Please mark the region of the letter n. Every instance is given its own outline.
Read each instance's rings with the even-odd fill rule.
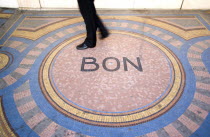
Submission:
[[[127,62],[128,62],[139,71],[142,72],[143,71],[142,66],[140,60],[140,59],[138,56],[137,59],[138,66],[136,65],[127,58],[125,57],[123,57],[124,69],[126,71],[128,71]]]

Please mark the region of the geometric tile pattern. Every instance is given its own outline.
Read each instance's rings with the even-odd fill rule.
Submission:
[[[209,25],[210,23],[210,16],[209,18],[210,11],[206,11],[205,13],[200,16],[204,17],[204,19]]]
[[[172,24],[183,29],[189,30],[192,29],[204,29],[206,28],[202,25],[203,24],[198,21],[196,17],[190,17],[188,18],[184,17],[186,18],[182,17],[169,17],[165,18],[167,17],[163,18],[164,17],[160,18],[154,18],[160,21],[166,22],[170,24]]]
[[[10,9],[12,10],[0,9],[0,27],[4,25],[9,18],[11,17],[14,12],[14,10]]]
[[[105,23],[107,26],[112,27],[117,27],[124,28],[129,27],[134,30],[138,30],[143,32],[144,33],[152,35],[159,37],[164,40],[171,44],[172,45],[178,48],[182,47],[180,46],[183,45],[182,41],[178,40],[179,39],[174,38],[166,33],[165,33],[160,30],[153,29],[152,27],[146,26],[147,27],[139,25],[130,23],[123,23],[117,22],[113,22],[111,23]]]
[[[63,21],[67,19],[70,19],[68,18],[44,18],[44,21],[43,18],[32,17],[30,18],[26,18],[21,24],[18,28],[18,30],[24,30],[33,31],[37,31],[38,29],[42,29],[43,27],[57,23]],[[21,27],[24,26],[23,28]]]
[[[39,108],[36,104],[31,95],[31,92],[29,88],[29,81],[26,81],[22,86],[16,89],[15,88],[14,97],[15,103],[20,114],[23,119],[28,126],[32,129],[40,136],[83,136],[77,133],[60,126],[47,117]]]
[[[208,30],[206,28],[204,29],[199,30],[195,29],[187,31],[184,30],[180,28],[178,28],[170,24],[154,20],[149,18],[134,16],[117,16],[114,18],[117,18],[119,20],[125,20],[133,22],[138,22],[138,24],[148,24],[148,26],[151,25],[158,27],[162,27],[162,28],[172,32],[182,37],[187,40],[190,39],[201,36],[207,36],[210,34]],[[82,20],[81,16],[80,18],[71,18],[66,20],[62,22],[57,23],[53,25],[50,25],[42,29],[35,32],[20,30],[16,30],[13,35],[13,36],[20,37],[25,37],[30,39],[35,40],[42,36],[59,28],[62,27],[73,24],[73,23],[77,23],[82,21]],[[101,18],[103,19],[113,19],[113,17],[107,16],[103,17]],[[144,31],[149,31],[145,28],[146,30]]]
[[[41,12],[36,14],[28,12],[21,15],[1,38],[0,42],[2,45],[0,49],[0,62],[4,62],[0,65],[0,126],[0,135],[7,136],[49,136],[88,137],[92,136],[109,137],[183,137],[207,136],[210,134],[209,130],[210,114],[210,68],[207,54],[210,48],[210,26],[208,22],[207,12],[194,12],[191,14],[156,14],[126,14],[122,13],[118,14],[101,14],[101,17],[110,31],[111,36],[104,40],[98,40],[97,47],[83,51],[76,51],[75,46],[83,41],[85,37],[85,25],[80,15],[67,13],[47,14]],[[68,92],[64,94],[61,88],[57,86],[51,70],[55,67],[60,55],[66,56],[63,63],[61,60],[60,68],[67,69],[59,71],[70,72],[75,68],[81,70],[80,62],[75,61],[78,57],[84,57],[91,55],[98,60],[112,56],[111,60],[120,63],[121,67],[118,71],[108,72],[102,69],[92,72],[78,72],[70,73],[75,77],[68,82],[60,82],[64,87],[70,85],[72,80],[81,79],[79,82],[83,82],[84,76],[89,75],[87,81],[91,80],[96,80],[97,76],[102,79],[107,79],[110,84],[116,84],[114,76],[119,79],[126,73],[130,74],[125,77],[129,79],[125,84],[133,89],[138,86],[140,91],[141,83],[131,83],[136,81],[135,76],[148,76],[147,69],[153,70],[158,83],[150,84],[151,88],[158,88],[157,84],[163,84],[163,76],[159,76],[163,70],[159,69],[155,63],[161,63],[154,54],[158,53],[162,54],[159,58],[167,60],[170,73],[170,80],[172,86],[169,84],[167,89],[151,103],[143,107],[132,110],[119,112],[98,111],[97,109],[91,109],[80,105],[80,102],[75,103],[65,96]],[[119,58],[126,55],[126,57],[139,56],[143,68],[143,72],[137,73],[136,70],[137,66],[136,62],[131,63],[127,62],[129,68],[133,66],[133,71],[121,71],[123,61]],[[91,101],[95,101],[104,96],[95,96],[101,94],[107,97],[109,104],[115,104],[110,100],[114,99],[112,95],[123,93],[116,90],[109,90],[110,95],[106,94],[102,94],[106,90],[96,91],[97,85],[88,99],[80,100],[87,104]],[[120,94],[118,97],[124,98],[132,94],[143,93],[137,90],[129,90],[124,94]],[[163,107],[169,99],[174,100],[167,105],[168,109],[161,111]],[[104,64],[96,62],[101,67],[105,65],[112,65],[113,62],[104,62]],[[88,96],[88,93],[76,93],[79,97]],[[143,87],[151,81],[144,79],[141,87]],[[146,119],[142,122],[134,122],[139,117]],[[155,61],[150,64],[145,56],[152,57],[150,61]],[[50,80],[49,85],[43,86],[43,82]],[[150,110],[151,106],[157,103],[156,108]],[[149,97],[149,92],[143,101],[146,101]],[[116,43],[115,39],[123,39],[120,42]],[[70,64],[69,68],[65,68],[65,63]],[[134,45],[129,43],[141,42]],[[109,85],[104,85],[103,86],[109,89]],[[82,86],[77,89],[86,89]],[[87,87],[90,91],[93,87]],[[58,92],[52,92],[51,88]],[[99,102],[93,105],[101,105]],[[76,66],[71,66],[72,62]],[[174,95],[175,99],[169,95]],[[152,45],[153,49],[148,47]],[[153,48],[157,49],[157,53]],[[69,54],[65,50],[70,51]],[[45,69],[48,65],[49,69]],[[67,105],[71,105],[70,109]],[[78,62],[80,67],[77,67]],[[54,52],[59,49],[57,53]]]

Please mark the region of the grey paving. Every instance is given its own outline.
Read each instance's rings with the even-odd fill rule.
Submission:
[[[52,119],[51,121],[50,119],[46,117],[45,119],[44,119],[36,125],[33,129],[37,134],[39,134],[52,123]]]
[[[26,111],[23,115],[22,113],[22,119],[23,117],[24,121],[27,121],[37,114],[42,112],[41,111],[38,107],[37,107],[35,107],[33,108],[27,112]]]
[[[186,110],[184,114],[184,115],[199,125],[201,125],[204,119],[197,115],[191,111],[190,110]]]
[[[210,88],[209,90],[201,89],[197,88],[196,91],[197,92],[203,95],[210,97]]]
[[[189,59],[188,57],[189,62],[202,62],[202,59],[200,58],[194,58],[190,57]]]
[[[20,64],[19,66],[20,68],[29,69],[31,68],[32,64]]]
[[[13,72],[9,74],[11,75],[11,76],[17,80],[21,78],[23,75],[17,72]]]
[[[26,90],[30,89],[29,82],[28,81],[26,82],[16,89],[15,88],[15,93],[18,93],[23,91]]]
[[[206,84],[210,84],[210,77],[196,76],[196,80],[199,82]]]
[[[0,89],[2,89],[8,86],[6,82],[2,79],[0,79]]]
[[[16,106],[18,107],[23,105],[33,100],[34,99],[30,96],[26,96],[28,97],[21,98],[21,99],[16,101]]]
[[[157,131],[156,132],[158,136],[159,137],[169,137],[169,134],[163,129],[161,129]]]
[[[197,55],[201,55],[201,53],[197,51],[190,49],[189,48],[188,53],[196,54]]]
[[[171,124],[185,137],[189,137],[192,133],[192,131],[191,131],[184,125],[179,121],[177,120]]]
[[[208,112],[210,112],[210,105],[196,99],[193,99],[192,104],[193,104],[199,107]]]
[[[197,71],[201,71],[208,72],[206,68],[207,67],[201,66],[193,66],[193,68],[192,66],[193,70]]]

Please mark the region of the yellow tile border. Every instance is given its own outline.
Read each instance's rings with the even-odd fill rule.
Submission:
[[[11,17],[13,14],[8,14],[0,13],[0,18],[6,18],[6,19]]]
[[[4,68],[8,63],[9,62],[9,58],[6,54],[2,53],[0,53],[0,70]]]
[[[11,129],[8,123],[7,122],[7,121],[4,115],[2,103],[2,97],[0,97],[0,135],[2,135],[4,137],[16,137],[16,136]]]

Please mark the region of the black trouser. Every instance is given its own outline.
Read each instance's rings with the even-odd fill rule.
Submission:
[[[106,30],[106,29],[97,14],[96,11],[94,4],[94,0],[78,0],[78,4],[85,23],[86,24],[87,36],[86,41],[85,39],[86,44],[94,46],[96,45],[96,32],[98,27],[101,32],[102,32]]]

